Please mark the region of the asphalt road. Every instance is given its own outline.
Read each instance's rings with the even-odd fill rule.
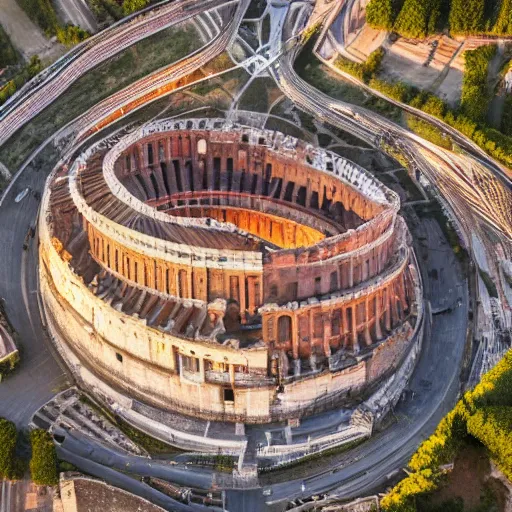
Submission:
[[[404,466],[421,441],[428,437],[443,416],[454,406],[459,390],[459,375],[466,335],[468,304],[468,290],[452,251],[443,236],[437,223],[430,221],[424,223],[429,246],[427,266],[427,273],[434,271],[445,276],[443,280],[436,283],[435,293],[432,297],[434,304],[441,298],[454,293],[460,298],[460,305],[447,312],[433,316],[430,336],[426,335],[420,358],[408,388],[408,399],[399,403],[394,412],[397,422],[338,460],[334,467],[325,469],[320,475],[290,481],[270,486],[272,494],[267,500],[267,504],[330,491],[340,497],[354,497],[372,491],[387,481],[387,476],[397,468]]]
[[[5,300],[5,310],[21,341],[21,362],[17,370],[0,385],[0,415],[14,422],[20,427],[26,427],[33,413],[57,392],[68,386],[68,379],[54,356],[54,349],[46,336],[41,321],[37,293],[37,247],[32,239],[28,252],[23,250],[23,241],[30,226],[35,224],[39,204],[39,200],[34,197],[33,191],[42,191],[45,177],[42,172],[36,172],[30,167],[20,176],[3,199],[0,206],[0,230],[2,243],[0,245],[0,296]],[[32,192],[18,203],[14,202],[17,194],[29,186]]]

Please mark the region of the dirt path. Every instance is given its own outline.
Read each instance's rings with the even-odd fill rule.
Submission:
[[[42,60],[54,60],[65,52],[65,48],[60,44],[52,42],[46,38],[42,32],[28,17],[15,0],[0,0],[0,23],[10,38],[13,44],[23,56],[26,60],[34,55],[38,54]]]

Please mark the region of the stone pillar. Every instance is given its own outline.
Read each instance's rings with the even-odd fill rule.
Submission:
[[[390,286],[386,287],[384,291],[385,297],[385,328],[388,332],[391,331],[391,316],[390,295],[390,291],[389,287]]]
[[[344,339],[344,348],[348,348],[349,342],[349,338],[347,335],[350,329],[349,330],[348,315],[348,309],[349,308],[346,307],[342,308],[342,328],[341,332],[343,333]]]
[[[372,340],[369,327],[370,322],[369,313],[369,299],[367,295],[365,302],[365,325],[364,332],[365,342],[368,347],[372,344]]]
[[[332,311],[325,314],[323,318],[324,318],[324,333],[323,344],[324,354],[327,358],[331,356],[330,340],[331,336],[332,318]]]
[[[295,315],[291,315],[291,329],[292,347],[293,357],[295,361],[299,358],[299,342],[298,337],[296,316]],[[278,330],[279,328],[278,324],[279,322],[277,320],[276,327]]]
[[[359,347],[358,339],[357,326],[357,318],[356,311],[357,309],[355,304],[351,306],[352,308],[352,343],[353,351],[355,354],[359,353],[360,348]]]
[[[349,288],[352,288],[354,285],[354,265],[353,258],[351,255],[350,259],[349,272],[348,280],[349,284]]]
[[[382,339],[382,333],[380,321],[381,315],[381,310],[382,290],[381,292],[380,289],[375,298],[375,330],[377,341],[381,339]]]
[[[235,365],[231,364],[229,366],[229,370],[230,382],[233,388],[235,385]]]

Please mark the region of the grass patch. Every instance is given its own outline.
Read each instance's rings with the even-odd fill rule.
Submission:
[[[446,135],[438,128],[428,122],[410,114],[406,114],[405,118],[408,128],[421,137],[439,146],[449,150],[453,149],[452,139]]]
[[[98,66],[80,78],[56,100],[10,138],[0,149],[0,159],[14,172],[31,152],[39,146],[47,137],[100,101],[154,71],[179,60],[200,47],[202,44],[195,30],[190,27],[170,27],[139,42]]]
[[[272,79],[265,77],[260,77],[254,79],[245,91],[239,101],[239,105],[238,106],[240,110],[244,110],[264,113],[268,112],[269,106],[269,88],[273,83]]]

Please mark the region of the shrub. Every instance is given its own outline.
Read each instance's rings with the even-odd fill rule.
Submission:
[[[148,3],[148,0],[124,0],[123,4],[122,5],[124,15],[128,15],[132,13],[142,9],[146,7]]]
[[[15,424],[5,419],[0,418],[0,476],[4,478],[11,478],[15,463],[15,452],[17,437],[17,432]]]
[[[42,429],[36,429],[31,432],[30,437],[32,452],[32,457],[30,463],[30,468],[32,480],[38,485],[55,485],[58,483],[57,462],[56,450],[51,436],[48,432]]]
[[[86,31],[77,26],[73,25],[68,25],[64,28],[58,27],[57,30],[57,39],[63,44],[67,46],[73,46],[81,42],[90,37],[90,34]]]
[[[370,54],[364,63],[360,63],[354,62],[340,55],[335,60],[334,65],[339,69],[353,76],[362,81],[366,82],[376,75],[380,69],[381,63],[385,53],[383,49],[379,48]]]
[[[408,103],[415,95],[415,89],[411,86],[403,82],[399,81],[394,83],[390,83],[380,79],[372,78],[369,83],[370,87],[400,102],[404,103]]]
[[[507,477],[512,480],[512,407],[494,406],[481,408],[468,418],[467,424],[469,433],[479,440],[483,444],[488,448],[500,468]]]

